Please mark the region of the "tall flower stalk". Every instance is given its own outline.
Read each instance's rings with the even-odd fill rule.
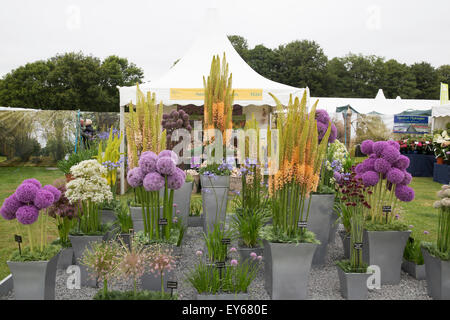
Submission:
[[[438,193],[438,197],[441,198],[440,200],[435,202],[434,205],[435,208],[439,209],[439,214],[437,236],[437,248],[440,252],[445,253],[450,253],[450,185],[444,185]]]

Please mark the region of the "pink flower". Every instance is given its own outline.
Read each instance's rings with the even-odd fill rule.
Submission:
[[[257,258],[257,254],[255,252],[251,252],[250,255],[253,260],[255,260]]]
[[[232,267],[233,266],[237,266],[238,262],[236,259],[232,259],[230,263]]]
[[[257,258],[260,262],[262,260],[262,256],[258,256]]]
[[[228,251],[232,252],[230,253],[237,252],[237,249],[235,247],[231,247],[233,248],[229,248],[231,249]]]
[[[175,204],[174,202],[173,207],[175,207],[176,209],[177,205],[176,202]]]
[[[429,232],[425,230],[424,233],[426,235],[430,234],[429,233]]]
[[[411,229],[415,227],[413,225],[409,225],[410,230]]]
[[[201,255],[202,257],[203,253],[201,250],[197,250],[199,251],[196,251],[196,256],[200,257]]]
[[[177,223],[178,222],[178,218],[177,217],[173,217],[172,221],[173,223]]]

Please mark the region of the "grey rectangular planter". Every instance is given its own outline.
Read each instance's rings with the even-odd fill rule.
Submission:
[[[212,231],[215,224],[218,223],[225,223],[226,213],[228,201],[229,180],[229,176],[218,176],[215,178],[209,178],[202,175],[200,176],[202,187],[202,201],[204,224],[203,229],[206,234],[210,230]]]
[[[344,230],[338,232],[341,239],[344,251],[344,257],[345,259],[349,259],[350,257],[350,234],[349,234]]]
[[[140,279],[141,281],[141,286],[143,290],[157,291],[161,291],[161,276],[158,271],[158,273],[145,272]],[[175,277],[175,271],[173,270],[171,271],[165,272],[164,277],[163,275],[164,286],[164,290],[166,290],[166,285],[167,281],[174,281]]]
[[[402,269],[404,271],[414,278],[418,280],[425,280],[426,278],[425,265],[418,265],[414,262],[409,261],[403,258]]]
[[[237,294],[229,293],[222,293],[218,294],[197,294],[196,299],[197,300],[249,300],[249,294],[247,293],[235,293]]]
[[[257,254],[257,256],[263,256],[264,252],[264,248],[262,247],[250,248],[238,246],[237,250],[240,257],[240,261],[243,262],[246,260],[253,261],[253,260],[250,255],[253,252]]]
[[[116,215],[114,211],[112,210],[107,209],[103,210],[99,210],[99,214],[101,215],[101,222],[102,224],[106,224],[115,222],[116,218]]]
[[[333,211],[335,196],[334,194],[313,194],[311,197],[311,201],[309,215],[307,225],[307,229],[315,233],[316,237],[321,243],[315,251],[312,263],[314,265],[323,265],[325,262],[329,240],[331,226],[334,218],[333,215]],[[304,211],[304,217],[306,218],[308,200],[306,200]]]
[[[333,211],[331,219],[331,225],[330,230],[328,243],[331,244],[335,242],[335,238],[337,231],[337,230],[339,223],[337,222],[338,216],[334,211]]]
[[[3,296],[7,296],[13,289],[13,281],[12,274],[10,274],[0,281],[0,297]]]
[[[91,248],[91,245],[96,242],[100,242],[105,239],[106,235],[102,236],[103,235],[95,236],[76,236],[68,235],[71,242],[75,257],[76,264],[80,267],[81,278],[80,281],[81,286],[97,287],[97,279],[94,279],[88,271],[86,266],[81,264],[81,259],[85,250],[88,248]]]
[[[200,175],[200,180],[202,189],[203,188],[208,188],[212,187],[223,188],[229,188],[230,182],[230,176],[216,176],[212,178],[202,175]]]
[[[134,232],[142,231],[144,230],[144,226],[142,214],[142,207],[134,207],[130,206],[130,214],[133,222],[133,226]]]
[[[51,259],[47,261],[39,261],[19,262],[7,261],[10,270],[13,278],[14,294],[16,300],[55,300],[55,288],[57,264],[59,253]]]
[[[188,219],[188,226],[191,227],[203,227],[204,222],[203,221],[203,215],[199,215],[201,216],[189,216]]]
[[[348,300],[366,300],[368,296],[367,280],[371,274],[369,273],[345,273],[338,265],[337,267],[339,280],[340,282],[340,289],[342,296]]]
[[[264,240],[265,281],[265,287],[269,294],[273,300],[305,300],[308,296],[308,286],[310,270],[313,256],[318,244],[302,243],[298,244],[272,243]]]
[[[74,252],[72,247],[68,248],[63,248],[60,253],[59,256],[57,264],[57,269],[63,269],[63,270],[67,269],[70,265],[74,265],[75,263]]]
[[[370,231],[364,230],[363,241],[363,260],[370,265],[376,265],[380,267],[381,273],[381,284],[389,284],[394,285],[400,283],[401,268],[404,250],[411,231]]]
[[[426,271],[427,289],[428,295],[437,300],[450,300],[450,261],[443,261],[429,254],[428,250],[422,248],[422,253],[424,258]]]
[[[193,185],[193,182],[185,182],[183,186],[180,189],[174,190],[173,204],[178,206],[174,210],[174,215],[172,216],[177,216],[181,218],[185,226],[188,226],[188,218],[190,211],[190,203]],[[164,189],[160,189],[160,198],[164,200]],[[180,212],[179,214],[175,214],[178,209]]]

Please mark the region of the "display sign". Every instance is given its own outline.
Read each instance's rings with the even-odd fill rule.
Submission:
[[[394,115],[394,133],[403,133],[422,134],[426,134],[430,131],[428,123],[429,123],[429,116],[412,116]]]
[[[170,88],[170,100],[204,100],[204,88]],[[245,100],[257,100],[261,101],[263,97],[263,89],[234,89],[234,101]]]

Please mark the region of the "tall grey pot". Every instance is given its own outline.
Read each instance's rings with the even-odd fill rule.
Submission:
[[[18,300],[55,300],[55,288],[57,264],[59,253],[54,256],[54,257],[47,261],[34,261],[24,262],[6,261],[12,274],[13,280],[15,299]]]
[[[97,280],[92,277],[88,271],[86,266],[81,264],[81,260],[84,252],[87,248],[91,248],[93,243],[97,242],[101,242],[105,237],[104,235],[94,236],[75,236],[69,235],[69,238],[72,244],[76,261],[76,263],[80,268],[81,275],[80,282],[81,286],[97,287]]]
[[[177,216],[181,218],[185,226],[188,226],[188,219],[190,211],[190,204],[193,185],[193,182],[185,182],[183,186],[180,189],[174,190],[173,204],[175,204],[178,206],[173,210],[175,215],[177,209],[180,213],[173,216]],[[164,189],[160,189],[160,196],[163,200],[164,194]]]
[[[370,265],[376,265],[380,267],[381,273],[381,284],[399,284],[404,250],[411,231],[370,231],[364,230],[363,241],[363,260]]]
[[[308,224],[307,229],[315,233],[316,237],[321,243],[317,248],[314,255],[312,263],[314,265],[324,265],[329,241],[330,231],[333,221],[333,211],[335,195],[333,194],[313,194],[311,197],[311,201],[308,219]],[[304,218],[306,215],[308,204],[308,200],[306,200],[304,211]]]
[[[318,244],[302,243],[298,244],[272,243],[264,240],[265,280],[265,287],[269,294],[273,300],[303,300],[307,298],[308,294],[308,286],[310,270],[313,256]]]
[[[115,222],[116,218],[116,214],[115,213],[113,210],[105,209],[101,209],[103,210],[100,210],[101,219],[101,223],[104,224],[112,223]]]
[[[134,232],[144,231],[144,222],[142,212],[142,207],[134,207],[130,206],[130,212],[133,224],[133,228]],[[164,217],[163,216],[163,206],[161,206],[160,209],[160,218]],[[176,211],[174,207],[172,215],[174,218],[175,216]]]
[[[344,251],[344,258],[346,259],[350,259],[350,234],[349,234],[344,230],[342,230],[338,232],[341,239]]]
[[[424,258],[426,271],[427,291],[428,295],[437,300],[450,300],[450,261],[443,261],[431,255],[426,249],[422,248],[422,253]]]
[[[216,176],[215,178],[211,178],[202,175],[200,176],[202,189],[202,201],[204,222],[203,227],[204,232],[207,233],[209,229],[212,231],[215,224],[219,222],[225,223],[226,214],[228,198],[229,182],[229,176]]]
[[[331,225],[330,230],[328,243],[331,244],[332,244],[335,242],[335,238],[339,222],[337,221],[339,216],[333,211],[331,219]]]
[[[74,252],[72,247],[68,247],[70,248],[65,248],[60,251],[58,260],[57,265],[57,269],[62,269],[64,270],[68,268],[69,266],[74,264],[75,262],[74,256]]]
[[[348,300],[366,300],[368,296],[368,292],[367,281],[371,274],[369,273],[345,273],[338,265],[337,267],[339,280],[340,282],[340,289],[342,296]]]

